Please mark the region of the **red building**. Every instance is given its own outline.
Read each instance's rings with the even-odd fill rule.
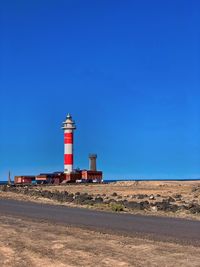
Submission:
[[[65,176],[63,172],[53,172],[55,173],[50,173],[37,175],[35,179],[37,183],[43,183],[47,184],[45,183],[52,184],[60,184],[65,178]]]
[[[103,175],[102,171],[98,171],[86,170],[82,170],[81,172],[82,180],[91,181],[102,182]]]
[[[35,176],[31,176],[25,175],[23,176],[15,176],[14,180],[15,184],[31,184],[34,180],[35,182]]]
[[[81,171],[77,171],[67,174],[68,173],[63,174],[65,175],[64,181],[62,182],[76,182],[76,180],[80,180],[81,178]]]

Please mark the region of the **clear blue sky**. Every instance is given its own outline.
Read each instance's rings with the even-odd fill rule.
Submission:
[[[147,0],[136,1],[130,0],[126,1],[110,0],[96,1],[92,0],[50,1],[36,0],[30,1],[25,0],[11,1],[0,1],[0,179],[7,179],[8,169],[14,175],[63,170],[63,133],[60,125],[69,111],[77,123],[75,138],[75,167],[88,168],[88,152],[98,153],[98,167],[104,171],[106,178],[187,178],[200,177],[200,2],[188,0],[151,1]]]

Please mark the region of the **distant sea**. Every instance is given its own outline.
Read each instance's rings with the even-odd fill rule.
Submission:
[[[107,183],[117,182],[132,181],[200,181],[200,178],[190,179],[141,179],[137,178],[139,179],[135,178],[137,179],[104,179],[103,181]]]
[[[7,181],[0,181],[0,185],[8,184],[7,183]]]

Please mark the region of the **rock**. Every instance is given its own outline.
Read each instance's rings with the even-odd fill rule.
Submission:
[[[94,205],[95,203],[95,201],[93,200],[85,200],[84,203],[84,205]]]
[[[155,199],[154,195],[150,195],[149,198],[149,200],[155,200]]]
[[[74,200],[72,196],[68,195],[69,196],[65,196],[64,201],[67,202],[73,202]]]
[[[155,212],[159,211],[158,210],[157,206],[151,206],[151,211]]]
[[[116,203],[118,202],[114,199],[109,199],[103,202],[106,204]]]
[[[179,210],[188,210],[188,209],[186,205],[179,205]]]
[[[93,199],[92,196],[91,196],[86,193],[78,195],[76,195],[74,199],[74,202],[77,204],[88,204],[88,200],[89,201]]]
[[[135,196],[138,198],[136,199],[143,199],[149,196],[145,194],[139,194]]]
[[[170,205],[168,209],[170,211],[175,212],[179,210],[180,209],[178,205]]]
[[[175,202],[176,200],[170,196],[166,199],[166,201],[171,202]]]
[[[41,192],[41,196],[45,198],[49,198],[51,196],[51,192],[50,192],[46,190],[45,190]]]
[[[200,213],[200,205],[196,203],[189,203],[189,206],[188,204],[187,208],[192,214]]]
[[[177,201],[181,200],[182,196],[181,194],[175,194],[171,196],[177,200],[175,201]]]
[[[131,198],[134,199],[138,196],[136,195],[132,195]]]
[[[149,209],[150,207],[150,203],[147,201],[142,201],[143,202],[140,202],[141,207],[142,205],[142,209]]]
[[[95,205],[96,204],[103,203],[103,198],[101,197],[96,197],[94,200]]]
[[[170,204],[168,201],[164,200],[162,202],[158,202],[154,203],[153,207],[154,206],[156,206],[158,210],[163,211],[169,211],[176,212],[179,208],[179,206],[178,205]]]

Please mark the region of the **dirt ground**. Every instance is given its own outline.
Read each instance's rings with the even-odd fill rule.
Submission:
[[[166,242],[161,242],[133,237],[127,237],[114,234],[110,234],[53,224],[42,221],[36,221],[6,216],[0,216],[0,266],[5,267],[49,267],[80,266],[133,266],[156,266],[175,267],[184,266],[199,267],[200,257],[200,248],[191,246],[186,246],[178,244]]]
[[[78,192],[99,195],[107,194],[105,195],[111,196],[115,191],[119,195],[126,197],[130,197],[136,194],[154,194],[154,195],[158,194],[168,196],[175,194],[182,194],[185,199],[193,199],[195,195],[192,191],[193,188],[200,186],[200,181],[162,181],[164,182],[158,181],[141,181],[131,182],[126,181],[124,182],[115,182],[107,184],[70,184],[55,186],[48,187],[48,190],[56,191],[55,190],[61,191],[66,190],[69,192],[74,193]],[[46,189],[46,185],[41,188]]]

